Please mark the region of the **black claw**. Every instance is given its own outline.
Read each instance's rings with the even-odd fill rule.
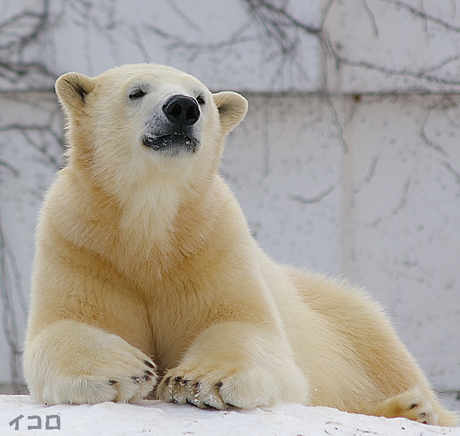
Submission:
[[[145,373],[147,376],[152,377],[153,375],[153,373],[151,371],[147,370],[146,369]]]
[[[418,405],[417,403],[416,403],[414,403],[409,406],[409,410],[411,410],[419,406]]]
[[[223,383],[221,382],[219,382],[215,384],[215,387],[219,389],[223,386]]]
[[[109,385],[114,385],[118,383],[116,380],[110,380],[108,381]]]
[[[131,379],[135,382],[133,383],[138,384],[140,382],[140,378],[136,376],[132,376]]]
[[[174,385],[175,384],[177,384],[181,383],[182,379],[182,377],[178,376],[173,380]]]
[[[171,377],[167,377],[164,382],[165,384],[169,384],[169,383],[171,379]]]
[[[154,369],[155,367],[152,363],[146,360],[145,362],[144,360],[144,364],[149,367],[149,368]]]

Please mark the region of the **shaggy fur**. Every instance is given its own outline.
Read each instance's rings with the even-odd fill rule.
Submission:
[[[431,424],[455,425],[455,416],[441,407],[420,369],[398,338],[382,311],[363,291],[339,281],[277,265],[264,254],[250,234],[239,205],[218,172],[225,136],[245,117],[247,101],[232,91],[213,94],[195,78],[168,67],[143,63],[112,69],[94,78],[71,72],[57,79],[56,90],[68,120],[68,161],[46,196],[38,226],[30,312],[24,358],[25,376],[34,400],[46,403],[95,403],[105,401],[134,401],[150,394],[166,401],[223,409],[230,407],[250,408],[288,402],[335,407],[346,411],[391,417],[400,416]],[[199,119],[187,128],[188,139],[173,134],[156,149],[149,145],[171,126],[165,108],[172,95],[191,97],[194,110],[199,106]]]

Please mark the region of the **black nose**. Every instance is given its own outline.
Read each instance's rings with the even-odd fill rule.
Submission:
[[[174,95],[163,106],[163,111],[170,122],[178,127],[190,126],[196,123],[200,116],[200,110],[197,101],[190,97],[182,95]]]

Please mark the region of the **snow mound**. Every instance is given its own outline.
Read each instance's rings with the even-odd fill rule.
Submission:
[[[327,435],[336,436],[428,436],[435,435],[460,436],[460,428],[448,428],[429,426],[413,422],[403,418],[387,419],[347,413],[324,407],[307,407],[297,404],[286,404],[271,408],[247,411],[233,410],[227,411],[201,410],[191,406],[170,404],[157,401],[144,401],[134,404],[121,404],[108,402],[95,405],[69,405],[47,406],[34,404],[28,396],[0,395],[0,435],[49,436],[55,435],[70,436],[78,435],[91,436],[103,435],[116,436],[144,436],[149,434],[163,436],[193,435],[206,436],[253,436],[323,436]]]

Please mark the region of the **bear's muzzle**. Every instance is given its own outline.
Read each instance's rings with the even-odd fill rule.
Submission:
[[[160,130],[153,132],[148,130],[144,135],[142,141],[144,145],[158,151],[165,151],[169,154],[176,155],[183,151],[190,152],[195,152],[201,143],[197,137],[195,124],[200,120],[201,112],[197,101],[191,97],[183,95],[172,95],[162,107],[162,111],[165,117],[163,126]]]

